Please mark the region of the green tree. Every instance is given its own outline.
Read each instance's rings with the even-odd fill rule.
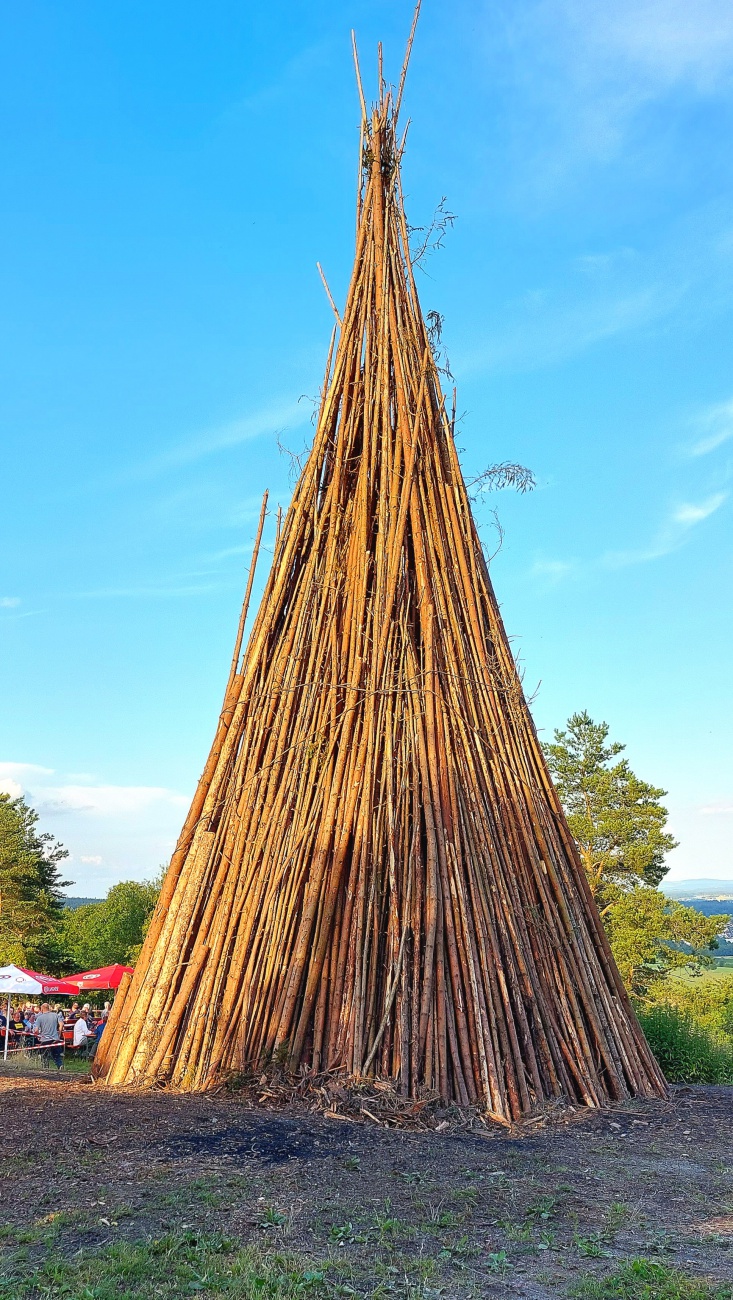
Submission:
[[[565,730],[555,730],[553,743],[543,746],[550,770],[578,848],[593,894],[602,913],[627,890],[641,884],[657,886],[668,871],[664,858],[678,843],[665,830],[668,814],[661,800],[667,792],[643,781],[634,774],[625,758],[613,763],[626,746],[608,741],[609,727],[604,721],[596,724],[586,711],[572,715]]]
[[[637,778],[626,759],[617,759],[626,746],[609,740],[609,727],[605,722],[595,723],[586,711],[572,715],[564,730],[555,730],[553,743],[542,746],[624,982],[635,995],[644,996],[673,969],[684,967],[698,973],[711,963],[710,950],[717,947],[717,938],[728,920],[724,915],[708,917],[665,897],[657,888],[667,871],[665,857],[677,844],[665,829],[668,813],[661,801],[666,792]]]
[[[0,793],[0,964],[12,963],[52,973],[60,973],[65,966],[63,889],[73,882],[62,880],[59,863],[69,855],[51,834],[37,832],[38,814],[22,799]]]
[[[79,970],[87,970],[116,963],[133,964],[137,957],[160,890],[160,880],[143,882],[123,881],[111,888],[105,900],[96,904],[88,904],[67,913],[65,926],[67,946],[73,957],[72,964]]]
[[[711,964],[710,949],[716,947],[716,937],[726,923],[727,916],[706,916],[697,910],[667,898],[656,888],[640,885],[625,892],[607,909],[604,920],[615,959],[627,988],[635,995],[643,997],[672,970],[684,968],[694,974]]]

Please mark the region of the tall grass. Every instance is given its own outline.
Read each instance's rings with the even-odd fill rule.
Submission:
[[[694,1021],[690,1013],[666,1004],[659,1004],[639,1011],[639,1018],[646,1037],[668,1081],[682,1083],[733,1084],[733,1043],[711,1033]]]

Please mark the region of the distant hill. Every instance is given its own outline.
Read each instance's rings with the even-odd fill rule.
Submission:
[[[715,899],[695,897],[696,898],[678,898],[673,901],[681,903],[685,906],[691,907],[707,916],[726,914],[733,916],[733,899]]]
[[[733,880],[724,880],[705,878],[671,882],[663,881],[660,886],[663,893],[670,897],[684,901],[697,900],[733,900]]]
[[[83,897],[73,897],[67,896],[63,898],[63,906],[71,910],[75,910],[80,907],[92,904],[96,904],[104,901],[104,899]]]

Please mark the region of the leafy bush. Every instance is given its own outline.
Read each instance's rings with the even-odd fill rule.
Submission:
[[[733,1045],[707,1031],[694,1022],[690,1014],[670,1005],[660,1004],[639,1012],[640,1022],[649,1043],[667,1079],[671,1082],[690,1083],[733,1084]]]
[[[672,1006],[691,1017],[697,1025],[715,1035],[723,1034],[733,1039],[733,973],[722,970],[710,972],[700,977],[688,979],[667,979],[654,1000]]]

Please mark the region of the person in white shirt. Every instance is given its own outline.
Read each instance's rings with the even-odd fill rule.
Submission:
[[[87,1040],[94,1037],[93,1031],[88,1028],[86,1019],[84,1013],[82,1012],[74,1025],[73,1044],[74,1049],[79,1048],[86,1044]]]

